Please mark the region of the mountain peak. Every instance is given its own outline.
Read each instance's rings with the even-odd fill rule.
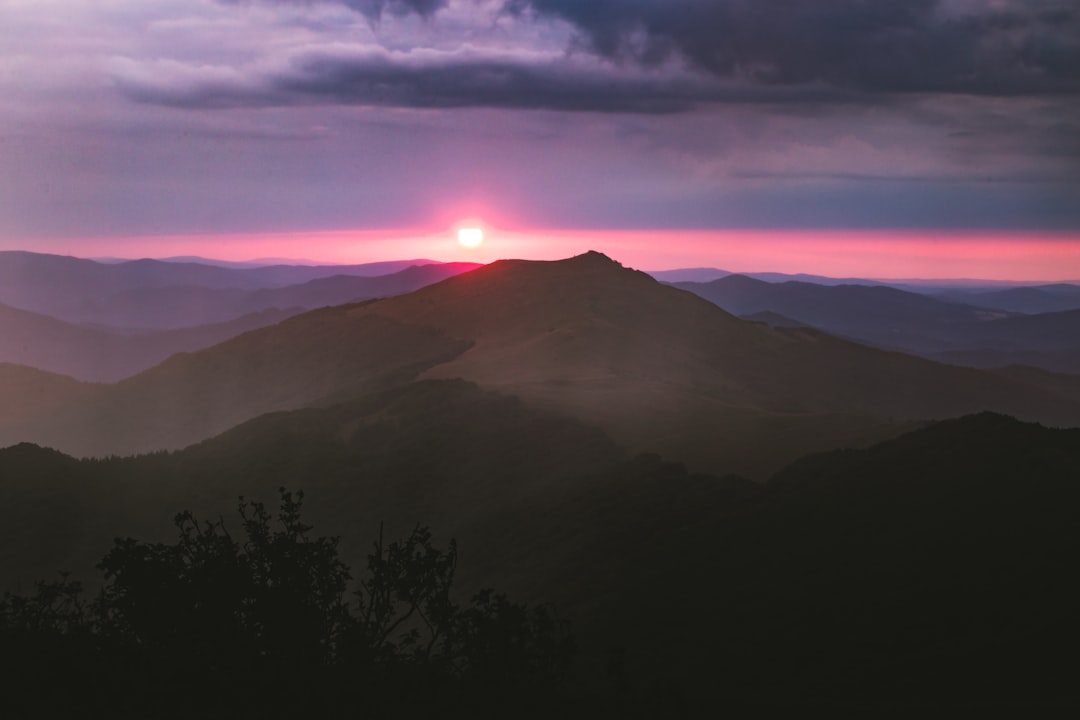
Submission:
[[[582,254],[571,257],[565,261],[577,265],[587,265],[596,267],[607,266],[614,268],[623,268],[622,264],[614,260],[605,254],[594,250],[590,250]]]

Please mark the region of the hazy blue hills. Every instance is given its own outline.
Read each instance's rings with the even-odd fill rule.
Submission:
[[[134,333],[80,326],[42,315],[0,305],[0,362],[24,365],[90,382],[114,382],[147,369],[180,352],[189,352],[212,346],[248,331],[274,324],[301,311],[301,307],[281,310],[274,308],[251,313],[227,322],[175,330]]]
[[[85,320],[100,322],[113,326],[141,328],[181,328],[225,322],[250,314],[272,309],[296,308],[309,310],[379,297],[403,294],[479,266],[469,263],[449,263],[414,266],[386,275],[368,277],[336,274],[289,286],[250,290],[235,288],[211,288],[192,286],[173,286],[135,289],[118,292],[89,305],[78,311]]]
[[[872,286],[893,284],[888,281],[873,280],[858,278],[839,278],[801,273],[792,274],[773,272],[745,272],[737,273],[716,268],[686,268],[660,271],[648,271],[650,275],[663,282],[670,283],[691,282],[704,283],[734,275],[739,275],[771,283],[792,281],[828,285],[854,284]]]
[[[793,321],[884,348],[897,349],[953,363],[978,367],[997,367],[1020,363],[1059,372],[1080,372],[1076,358],[1080,348],[1080,311],[1073,311],[1025,315],[966,304],[883,286],[851,285],[828,286],[801,282],[771,283],[739,275],[732,275],[706,283],[678,283],[674,285],[695,293],[729,311],[746,317],[771,312]],[[949,298],[970,297],[964,292]]]
[[[478,266],[467,263],[413,265],[390,274],[370,277],[336,274],[289,286],[268,288],[223,287],[231,282],[241,286],[251,284],[238,271],[183,263],[136,261],[108,265],[72,258],[21,253],[0,253],[0,270],[18,278],[0,289],[0,294],[59,310],[59,314],[73,320],[63,320],[46,314],[0,304],[0,362],[21,364],[87,381],[112,383],[143,371],[178,353],[203,349],[254,329],[274,324],[304,310],[405,293]],[[291,273],[313,274],[332,272],[329,268],[266,267],[276,281]],[[335,270],[383,270],[401,263],[379,263],[372,266],[343,267]],[[169,285],[173,282],[204,282],[208,285]]]
[[[936,293],[937,297],[956,302],[961,302],[976,306],[1030,314],[1048,313],[1075,310],[1080,310],[1080,285],[1062,283],[994,290],[978,290],[974,291],[952,290]]]
[[[800,273],[730,271],[711,267],[703,267],[653,271],[649,271],[650,275],[663,282],[669,283],[690,282],[705,283],[733,275],[739,275],[771,283],[802,282],[828,286],[847,285],[884,286],[934,296],[950,301],[1002,310],[1011,310],[1009,298],[1015,298],[1014,302],[1021,303],[1026,299],[1034,303],[1045,302],[1047,297],[1070,298],[1068,307],[1049,306],[1044,309],[1035,304],[1029,311],[1016,307],[1016,312],[1043,312],[1075,308],[1075,299],[1080,290],[1080,283],[1074,282],[1045,284],[1020,281],[961,278],[947,279],[903,278],[892,279],[846,278]]]
[[[675,283],[676,287],[694,292],[733,313],[743,315],[768,311],[775,312],[823,329],[865,330],[876,328],[882,333],[909,332],[930,326],[979,320],[989,315],[985,310],[939,300],[885,286],[853,285],[828,286],[796,281],[773,283],[740,275],[733,275],[706,283]]]
[[[317,307],[416,289],[427,271],[409,271],[427,261],[409,261],[336,266],[272,266],[248,268],[226,267],[202,263],[141,260],[107,263],[62,256],[15,251],[0,252],[0,304],[47,315],[70,322],[147,329],[169,329],[221,322],[273,307]],[[321,296],[318,285],[293,292],[305,302],[289,302],[288,293],[283,297],[270,293],[251,297],[250,292],[298,285],[336,276],[367,278],[405,272],[398,280],[376,281],[369,290],[362,282],[349,290],[355,294],[342,298],[342,281],[331,282],[326,299]],[[458,265],[456,272],[476,266]]]
[[[1076,706],[1073,652],[1080,635],[1075,609],[1080,593],[1071,577],[1080,542],[1072,515],[1080,496],[1080,430],[1054,430],[987,413],[939,423],[875,446],[808,457],[789,466],[767,484],[692,474],[652,456],[629,459],[597,430],[459,381],[418,383],[332,407],[269,415],[183,452],[87,462],[25,444],[0,451],[0,575],[10,582],[61,567],[84,569],[116,535],[167,539],[172,512],[189,507],[204,517],[230,514],[237,495],[269,498],[279,484],[308,490],[308,516],[320,533],[342,534],[345,559],[354,562],[382,518],[392,533],[419,521],[461,541],[462,590],[492,584],[533,603],[553,601],[573,623],[586,667],[604,667],[615,650],[625,659],[627,681],[672,687],[689,707],[766,705],[910,708],[945,706]]]
[[[417,259],[373,262],[358,264],[340,264],[320,263],[315,261],[285,258],[258,258],[247,261],[225,261],[198,256],[174,256],[158,259],[164,262],[202,264],[253,271],[247,275],[257,278],[262,286],[271,287],[290,285],[339,274],[368,277],[395,273],[417,265],[439,264],[439,260]],[[113,262],[128,262],[131,260],[113,260]]]

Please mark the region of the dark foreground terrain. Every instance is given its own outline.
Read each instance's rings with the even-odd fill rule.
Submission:
[[[65,711],[84,709],[141,716],[157,702],[163,716],[295,713],[308,706],[327,717],[352,716],[371,708],[522,715],[527,711],[665,717],[759,706],[876,709],[1077,707],[1078,587],[1073,576],[1080,540],[1073,521],[1080,496],[1080,431],[1049,429],[989,413],[938,423],[871,448],[818,455],[796,462],[764,484],[696,474],[652,456],[626,458],[600,433],[460,382],[424,383],[351,405],[270,416],[180,453],[81,461],[26,444],[0,451],[5,578],[20,578],[21,595],[34,595],[28,579],[67,567],[89,585],[83,619],[65,625],[62,592],[31,613],[14,595],[4,605],[5,654],[6,702]],[[417,521],[434,528],[398,575],[433,593],[440,559],[455,551],[455,580],[442,597],[462,613],[441,645],[420,663],[414,643],[381,647],[380,660],[357,660],[357,638],[328,631],[341,611],[362,617],[364,596],[350,593],[379,574],[370,557],[382,518],[385,538],[408,538]],[[308,488],[303,520],[315,525],[304,541],[320,551],[294,551],[285,540],[255,542],[234,511],[238,494],[275,502],[272,487]],[[240,562],[188,522],[188,541],[179,543],[168,519],[185,499],[203,520],[223,521],[227,540],[256,559]],[[508,593],[502,609],[474,601],[484,586]],[[476,657],[465,618],[487,624]],[[242,585],[240,567],[263,568],[262,584]],[[355,580],[336,570],[335,557],[354,569]],[[315,542],[322,533],[342,536],[340,544]],[[111,547],[109,536],[139,536]],[[295,604],[314,615],[299,623]]]

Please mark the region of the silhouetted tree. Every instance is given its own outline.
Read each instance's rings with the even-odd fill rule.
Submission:
[[[68,579],[38,585],[32,596],[6,595],[0,603],[0,642],[23,653],[23,709],[43,710],[42,699],[61,687],[83,695],[82,709],[128,715],[272,716],[339,711],[347,707],[377,711],[475,710],[525,699],[521,692],[534,691],[530,704],[552,699],[569,670],[574,648],[569,632],[549,607],[527,607],[486,589],[461,608],[451,598],[458,553],[453,540],[445,551],[434,546],[429,529],[417,526],[406,539],[386,543],[381,532],[368,558],[366,574],[350,597],[350,569],[339,559],[337,538],[313,537],[301,518],[303,495],[282,490],[276,519],[261,503],[239,500],[243,539],[233,538],[223,520],[201,523],[188,511],[175,516],[178,538],[174,543],[145,543],[130,538],[118,540],[99,565],[106,581],[96,600],[84,602],[81,585]],[[70,711],[70,703],[51,706],[58,714]],[[79,661],[56,664],[58,656]]]

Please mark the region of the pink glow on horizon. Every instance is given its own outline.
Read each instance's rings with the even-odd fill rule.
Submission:
[[[457,241],[456,226],[440,230],[350,231],[171,236],[115,239],[36,241],[9,248],[89,257],[156,258],[193,255],[237,262],[269,257],[343,264],[422,258],[433,260],[487,262],[507,258],[550,260],[564,258],[592,250],[603,252],[626,266],[647,270],[695,267],[714,267],[736,272],[807,273],[837,277],[953,279],[964,278],[1044,282],[1080,280],[1080,233],[1029,232],[832,230],[594,231],[553,230],[510,231],[479,222],[485,232],[485,243],[477,249],[463,248]]]

